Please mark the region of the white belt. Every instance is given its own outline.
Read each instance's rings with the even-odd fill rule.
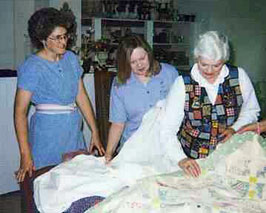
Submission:
[[[50,104],[39,104],[35,106],[36,110],[38,113],[51,114],[57,114],[70,113],[76,110],[76,104],[74,103],[67,105]]]

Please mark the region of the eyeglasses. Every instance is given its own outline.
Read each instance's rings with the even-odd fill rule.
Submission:
[[[65,41],[69,39],[70,37],[70,35],[69,34],[66,34],[62,35],[58,35],[54,37],[48,37],[48,39],[52,40],[58,43],[63,41],[64,40]]]

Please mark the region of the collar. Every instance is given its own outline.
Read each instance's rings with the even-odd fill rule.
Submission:
[[[126,84],[130,84],[139,83],[141,82],[138,80],[133,72],[131,72],[130,77],[127,81]],[[160,78],[160,76],[162,72],[164,64],[165,63],[160,63],[160,72],[156,75],[155,76],[153,75],[152,74],[151,78],[156,78],[154,79],[159,78]]]
[[[219,75],[216,80],[213,84],[209,83],[206,79],[202,77],[198,68],[198,64],[196,63],[195,63],[192,68],[191,71],[191,75],[194,80],[199,83],[199,85],[203,87],[212,86],[216,86],[223,83],[226,77],[229,73],[229,71],[228,67],[224,64]]]

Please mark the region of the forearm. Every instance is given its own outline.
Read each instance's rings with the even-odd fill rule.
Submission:
[[[236,131],[237,131],[242,127],[251,123],[253,123],[257,121],[258,117],[258,115],[259,111],[255,110],[256,111],[249,111],[248,113],[248,111],[240,113],[240,114],[237,120],[236,121],[231,127],[233,129]]]
[[[18,143],[19,145],[20,154],[23,155],[29,155],[31,154],[30,147],[28,141],[28,124],[27,117],[26,113],[22,113],[15,111],[15,118],[14,118],[16,134]]]
[[[106,155],[112,156],[115,151],[116,148],[118,144],[121,137],[122,133],[124,129],[124,123],[112,123],[109,130],[108,139],[107,147],[106,151]]]
[[[17,139],[18,142],[21,155],[30,155],[31,151],[30,152],[30,147],[28,139],[28,125],[27,112],[31,97],[31,92],[19,89],[18,89],[16,93],[15,103],[14,114],[14,122]]]
[[[92,132],[93,133],[98,133],[98,129],[97,127],[95,118],[93,110],[92,105],[84,87],[83,83],[80,83],[79,88],[80,86],[78,95],[76,99],[76,102],[82,113],[88,125]]]
[[[253,131],[259,134],[262,133],[266,132],[266,120],[262,120],[262,121],[248,125],[247,124],[244,128],[248,131]]]
[[[239,132],[240,134],[245,132],[247,131],[251,131],[255,132],[259,134],[259,133],[266,132],[266,120],[262,120],[264,121],[249,124],[242,127],[238,130],[238,134]]]
[[[266,132],[266,120],[264,120],[260,122],[260,132]]]
[[[245,72],[241,69],[239,67],[239,82],[243,100],[243,103],[241,107],[241,110],[238,117],[236,121],[232,126],[232,128],[236,131],[240,129],[241,127],[251,123],[253,123],[257,121],[259,113],[260,113],[260,107],[252,84],[249,78]]]
[[[242,127],[251,123],[253,123],[257,121],[260,110],[259,103],[258,105],[257,101],[251,101],[256,99],[255,95],[251,96],[250,101],[249,100],[245,100],[241,108],[241,110],[239,116],[236,121],[231,127],[236,131],[237,131]]]
[[[174,83],[168,95],[167,95],[165,108],[163,117],[160,123],[161,123],[161,127],[160,132],[162,136],[162,139],[166,137],[176,137],[177,132],[178,132],[183,120],[184,116],[185,95],[185,85],[184,85],[182,77],[178,77]]]

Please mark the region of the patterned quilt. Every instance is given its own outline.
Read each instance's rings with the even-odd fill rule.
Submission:
[[[159,212],[176,213],[176,212],[189,213],[266,213],[266,140],[259,136],[253,133],[246,133],[241,135],[236,134],[232,139],[224,144],[218,146],[217,150],[211,154],[208,158],[198,160],[203,172],[199,178],[191,178],[184,176],[182,171],[145,178],[139,181],[134,185],[130,187],[125,187],[118,192],[110,196],[93,208],[87,211],[89,213],[93,212],[124,213],[138,212],[139,213],[155,213]]]

